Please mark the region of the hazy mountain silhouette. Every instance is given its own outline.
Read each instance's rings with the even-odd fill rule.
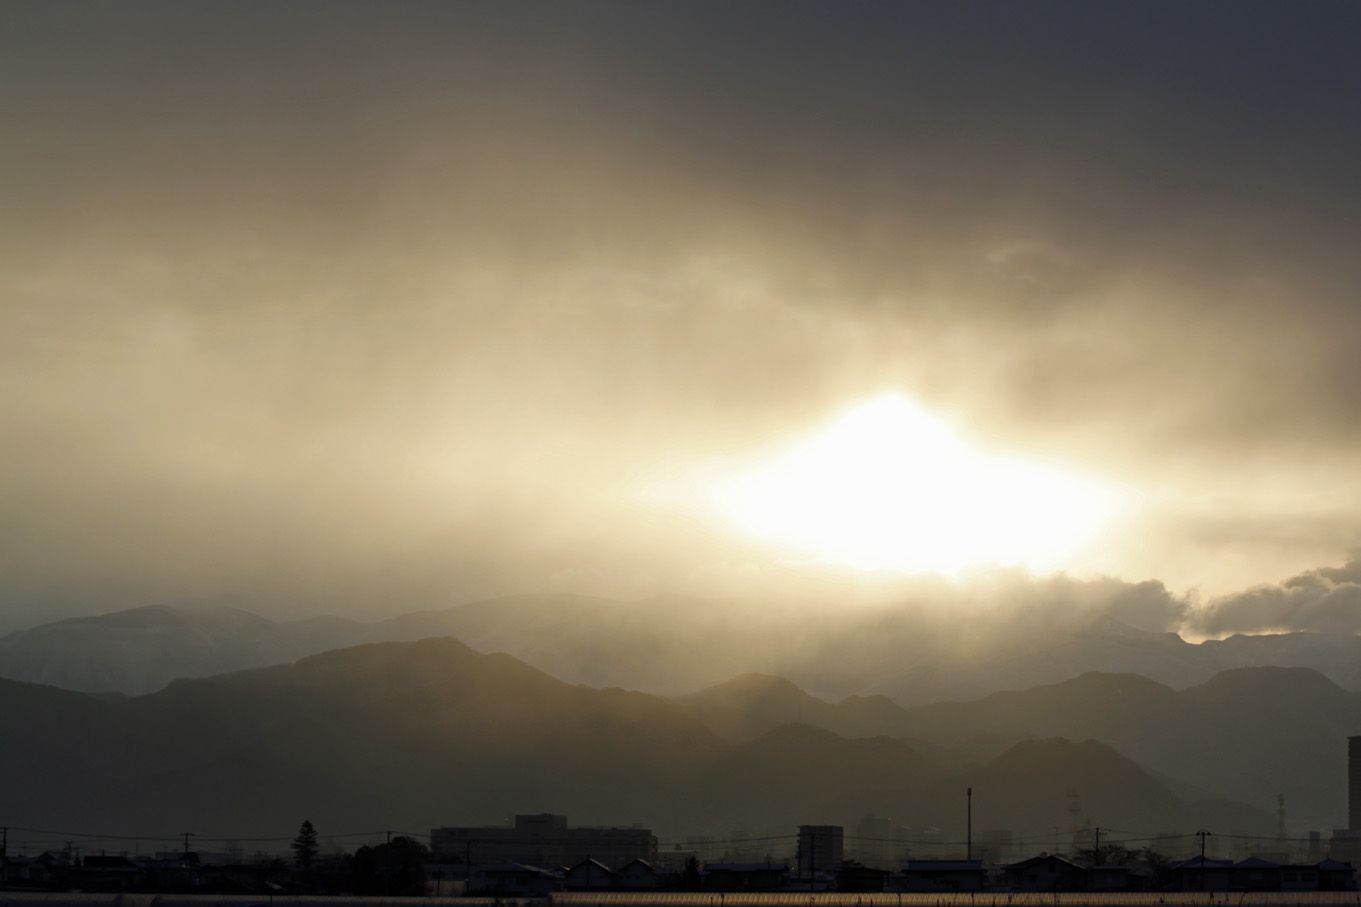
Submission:
[[[1196,685],[1229,668],[1265,665],[1315,668],[1346,689],[1361,689],[1361,638],[1299,633],[1190,644],[1174,634],[1143,631],[1108,618],[1031,623],[1019,618],[988,630],[981,622],[950,622],[909,609],[829,609],[817,614],[768,606],[665,600],[631,603],[569,595],[509,597],[366,623],[336,618],[275,622],[238,609],[155,607],[47,624],[0,638],[0,676],[83,691],[152,692],[177,679],[289,662],[323,651],[356,644],[452,636],[480,651],[505,651],[567,681],[681,696],[751,671],[783,676],[816,695],[838,701],[849,695],[885,695],[903,705],[985,696],[993,692],[1056,683],[1092,670],[1139,674],[1177,688]]]
[[[1045,757],[1020,758],[1014,750],[975,770],[939,764],[910,742],[884,737],[852,739],[804,724],[778,726],[741,743],[723,742],[684,704],[642,693],[570,685],[505,654],[482,655],[451,639],[372,645],[330,652],[287,665],[174,683],[163,691],[119,702],[15,682],[0,683],[0,725],[26,728],[0,749],[0,772],[24,780],[0,791],[0,809],[11,823],[48,827],[137,829],[194,828],[244,833],[294,828],[300,815],[334,831],[389,827],[422,829],[437,823],[496,823],[514,811],[556,810],[582,823],[646,821],[668,834],[738,828],[786,833],[800,821],[852,822],[866,810],[909,816],[953,830],[963,822],[957,803],[962,785],[975,782],[994,799],[996,822],[1034,830],[1032,816],[1048,816],[1074,785],[1104,805],[1112,822],[1152,821],[1160,828],[1246,815],[1268,828],[1271,818],[1241,806],[1195,808],[1109,748],[1086,753],[1081,766],[1055,769]]]
[[[883,696],[849,697],[835,704],[814,697],[789,680],[772,675],[749,673],[675,700],[724,739],[745,740],[782,725],[803,723],[830,730],[848,738],[881,735],[906,736],[909,729],[907,714],[900,706]]]
[[[957,765],[986,762],[1020,741],[1054,737],[1101,740],[1133,758],[1179,794],[1197,799],[1225,796],[1268,810],[1279,792],[1285,794],[1292,824],[1326,831],[1345,822],[1345,736],[1361,732],[1361,695],[1350,693],[1312,670],[1264,667],[1225,671],[1202,685],[1181,691],[1136,675],[1092,672],[1058,684],[993,694],[978,700],[902,708],[879,697],[868,710],[856,697],[834,704],[810,696],[787,680],[748,674],[676,701],[724,739],[745,740],[786,722],[803,722],[850,736],[892,735],[940,764]]]
[[[1361,732],[1361,699],[1311,669],[1261,667],[1226,671],[1200,686],[1180,692],[1142,677],[1091,673],[1066,682],[1019,692],[998,693],[973,702],[940,704],[907,709],[907,720],[916,735],[942,745],[962,745],[985,732],[1005,738],[1060,736],[1101,739],[1145,766],[1211,791],[1264,808],[1271,807],[1278,793],[1285,794],[1293,822],[1324,831],[1345,825],[1346,736]]]
[[[369,631],[365,624],[326,618],[293,622],[275,622],[238,608],[150,606],[107,614],[54,622],[0,637],[0,677],[88,692],[112,691],[133,694],[152,692],[181,677],[197,677],[293,661],[309,654],[367,641]]]

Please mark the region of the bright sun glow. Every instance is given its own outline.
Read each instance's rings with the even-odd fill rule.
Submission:
[[[885,395],[851,409],[822,430],[780,453],[771,461],[718,482],[712,501],[729,520],[756,537],[788,545],[819,558],[860,568],[953,573],[972,566],[1003,564],[1046,570],[1064,567],[1063,560],[1088,543],[1114,512],[1115,493],[1103,484],[1043,464],[987,454],[967,444],[940,421],[900,395]]]

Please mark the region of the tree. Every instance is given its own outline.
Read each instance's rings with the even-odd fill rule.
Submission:
[[[1102,844],[1099,851],[1094,848],[1077,849],[1074,855],[1077,861],[1086,865],[1127,865],[1139,857],[1139,853],[1128,849],[1119,844]]]
[[[1169,883],[1173,860],[1167,856],[1156,851],[1150,847],[1146,847],[1140,853],[1140,857],[1151,872],[1153,882],[1156,887],[1163,887]]]
[[[682,890],[691,891],[698,891],[701,887],[702,879],[699,862],[695,856],[689,856],[686,861],[681,877],[681,884]]]
[[[304,871],[309,870],[315,861],[319,851],[317,833],[310,820],[304,820],[300,827],[297,835],[293,840],[291,846],[295,864]]]
[[[360,847],[349,861],[352,888],[357,895],[423,895],[425,890],[422,866],[430,857],[430,849],[409,836],[396,836],[388,843]]]

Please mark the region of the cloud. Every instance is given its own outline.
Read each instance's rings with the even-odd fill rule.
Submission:
[[[1308,631],[1328,633],[1361,633],[1361,552],[1339,567],[1324,567],[1299,573],[1278,584],[1258,586],[1245,591],[1212,600],[1202,609],[1192,614],[1189,628],[1211,636],[1233,633],[1258,633],[1272,631]]]
[[[1229,589],[1327,559],[1361,538],[1355,462],[1361,331],[1353,290],[1361,277],[1348,224],[1361,196],[1355,5],[1251,6],[1226,19],[1197,6],[862,4],[842,10],[729,4],[544,6],[528,16],[473,4],[387,7],[306,2],[202,8],[152,2],[131,10],[30,3],[0,35],[0,105],[12,110],[0,228],[0,418],[5,422],[0,612],[131,604],[216,594],[366,612],[565,584],[654,593],[676,588],[718,556],[744,559],[694,527],[657,531],[620,490],[622,477],[803,431],[840,407],[893,386],[961,419],[971,438],[1169,488],[1178,513],[1138,531],[1095,570]],[[1176,620],[1180,600],[1156,583],[1107,590],[1051,587],[1051,598],[1159,629]],[[1172,537],[1190,496],[1218,492],[1206,520],[1249,530],[1288,565],[1246,541]],[[1279,540],[1284,501],[1321,488],[1346,521],[1307,509],[1293,543]]]

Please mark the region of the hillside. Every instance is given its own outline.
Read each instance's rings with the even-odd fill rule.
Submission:
[[[1229,670],[1183,692],[1137,675],[1092,672],[1060,683],[997,693],[975,700],[902,708],[888,701],[852,697],[835,704],[812,697],[785,679],[748,675],[676,700],[680,706],[726,740],[747,740],[783,723],[802,722],[852,737],[888,735],[942,765],[966,766],[989,762],[1017,743],[1047,738],[1102,741],[1169,781],[1173,787],[1205,799],[1226,798],[1269,810],[1284,793],[1291,827],[1326,831],[1345,822],[1346,736],[1361,732],[1361,698],[1309,669],[1264,667]]]
[[[1110,815],[1176,826],[1196,812],[1164,786],[1131,767],[1115,774],[1105,763],[1125,758],[1103,750],[1083,776],[1057,756],[1021,759],[1013,751],[973,770],[939,763],[912,743],[885,736],[851,739],[806,724],[780,725],[739,743],[723,741],[683,705],[646,694],[566,684],[508,655],[479,653],[452,639],[376,644],[329,652],[287,665],[174,683],[160,692],[119,702],[17,683],[0,685],[0,724],[32,729],[6,742],[0,764],[7,777],[25,779],[0,791],[0,809],[10,823],[37,827],[194,828],[239,835],[295,827],[301,815],[331,829],[426,828],[439,823],[499,823],[509,812],[554,810],[584,824],[644,821],[670,835],[737,828],[785,833],[802,821],[853,822],[866,811],[918,817],[952,831],[958,823],[957,787],[975,782],[993,798],[997,818],[1023,831],[1064,800],[1069,780],[1094,797],[1110,797]]]
[[[1344,690],[1314,670],[1264,667],[1226,671],[1199,686],[1180,692],[1132,675],[1093,674],[1020,692],[999,693],[970,702],[950,703],[907,709],[907,719],[917,736],[942,745],[959,745],[985,732],[1013,739],[1050,736],[1099,739],[1146,766],[1233,799],[1269,809],[1278,794],[1285,794],[1292,827],[1322,830],[1345,826],[1346,736],[1361,733],[1361,696]]]

